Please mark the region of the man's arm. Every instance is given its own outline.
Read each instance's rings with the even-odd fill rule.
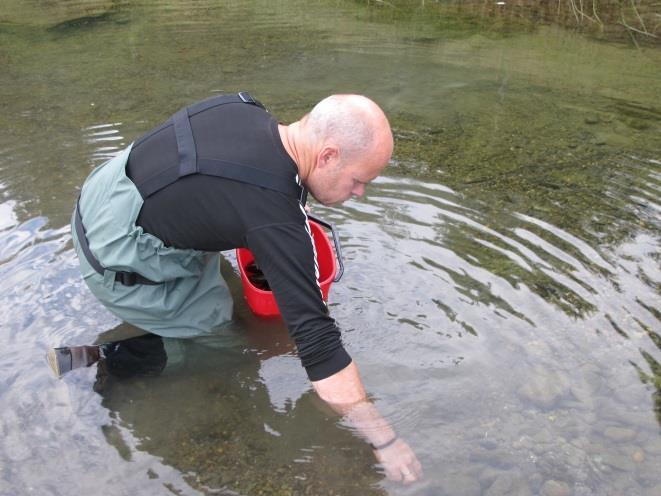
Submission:
[[[281,313],[296,344],[299,356],[318,395],[347,420],[373,447],[376,457],[383,465],[390,479],[412,482],[421,476],[420,464],[409,446],[396,436],[395,432],[367,398],[357,367],[342,346],[340,332],[322,299],[315,275],[315,261],[310,236],[303,225],[296,223],[277,223],[250,230],[246,237],[248,247],[252,250],[273,291]]]
[[[318,395],[332,407],[337,413],[341,415],[371,444],[378,460],[383,464],[387,477],[392,480],[410,483],[422,477],[422,469],[419,461],[407,443],[400,439],[390,425],[379,413],[374,405],[368,399],[357,366],[352,361],[348,366],[331,376],[321,380],[312,382],[314,388]]]

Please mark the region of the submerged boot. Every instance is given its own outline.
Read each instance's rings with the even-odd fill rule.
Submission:
[[[71,370],[82,367],[87,367],[95,363],[100,359],[101,355],[99,346],[79,346],[75,347],[71,347],[53,348],[48,351],[47,357],[50,367],[58,378]]]

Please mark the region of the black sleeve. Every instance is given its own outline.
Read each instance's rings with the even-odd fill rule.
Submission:
[[[342,344],[340,332],[334,320],[330,317],[327,307],[322,298],[316,275],[316,263],[311,236],[304,225],[297,223],[282,223],[256,228],[246,234],[246,244],[253,253],[273,292],[280,311],[298,350],[298,354],[310,380],[315,381],[328,377],[341,370],[351,363],[351,359]]]

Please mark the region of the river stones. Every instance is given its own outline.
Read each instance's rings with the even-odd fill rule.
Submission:
[[[493,468],[494,467],[487,467],[479,473],[478,479],[482,486],[486,487],[490,487],[495,481],[499,477],[508,474],[509,472]]]
[[[631,456],[633,461],[637,463],[641,463],[645,460],[645,456],[643,452],[639,450],[637,450],[633,452]]]
[[[645,451],[650,454],[657,455],[661,455],[661,439],[657,438],[654,439],[650,440],[644,445],[644,447]]]
[[[540,496],[571,496],[571,491],[568,485],[564,482],[550,479],[544,482],[540,491]]]
[[[562,444],[562,451],[564,455],[564,459],[565,463],[568,467],[573,467],[574,469],[578,469],[584,466],[586,457],[584,450],[573,445],[569,443]]]
[[[268,282],[265,276],[257,264],[253,262],[245,266],[245,272],[251,284],[257,288],[263,291],[270,291],[270,287]]]
[[[539,453],[546,450],[546,445],[553,443],[554,439],[554,434],[549,430],[544,428],[531,437],[535,444],[535,451]]]
[[[654,486],[646,489],[644,493],[645,496],[658,496],[661,492],[661,484],[658,484]]]
[[[525,478],[518,474],[508,473],[498,476],[488,489],[485,491],[484,496],[532,496],[532,492]]]
[[[570,389],[571,394],[581,403],[587,408],[593,408],[594,406],[593,392],[587,386],[587,384],[573,384]]]
[[[481,496],[482,492],[481,485],[475,478],[462,474],[451,474],[443,478],[441,485],[442,493],[454,496]]]
[[[634,461],[627,454],[616,451],[611,450],[604,452],[601,456],[602,462],[611,467],[621,471],[630,472],[634,471],[636,467]]]
[[[503,469],[505,470],[514,467],[518,461],[515,455],[504,449],[499,448],[491,450],[477,449],[470,453],[469,458],[470,461],[476,463],[484,463],[496,468]]]
[[[564,378],[558,373],[546,370],[542,367],[535,367],[525,383],[519,388],[518,393],[522,400],[531,403],[542,409],[549,409],[555,405],[562,397],[568,394],[569,388]]]
[[[634,430],[626,428],[610,426],[605,429],[603,433],[605,437],[613,441],[618,442],[625,442],[633,440],[636,436],[636,432]]]

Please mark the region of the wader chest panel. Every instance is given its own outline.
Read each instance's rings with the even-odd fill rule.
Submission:
[[[178,154],[178,165],[160,171],[156,174],[136,184],[141,196],[145,199],[183,177],[196,173],[224,178],[274,190],[302,201],[304,200],[304,192],[301,186],[292,181],[291,177],[276,174],[244,164],[236,163],[220,159],[198,158],[194,135],[190,121],[190,117],[217,106],[234,103],[242,103],[254,105],[264,109],[260,103],[244,91],[236,95],[225,95],[212,98],[179,110],[172,118],[136,143],[139,144],[157,132],[169,126],[173,126],[176,138]]]

